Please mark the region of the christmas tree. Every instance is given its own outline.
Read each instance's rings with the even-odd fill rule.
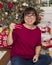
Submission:
[[[31,7],[36,8],[38,14],[40,14],[43,10],[40,9],[40,5],[38,4],[37,0],[0,0],[0,24],[7,25],[9,25],[11,22],[20,23],[20,18],[22,14],[22,13],[25,8],[30,6]]]

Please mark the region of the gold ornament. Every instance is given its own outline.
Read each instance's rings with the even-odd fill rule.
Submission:
[[[2,32],[3,28],[1,26],[0,29],[0,34]]]
[[[4,18],[2,16],[1,20],[4,21]]]

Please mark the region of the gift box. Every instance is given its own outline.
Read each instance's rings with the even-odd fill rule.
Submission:
[[[0,27],[0,47],[3,47],[8,48],[7,39],[9,32],[9,30],[8,29],[4,27]]]

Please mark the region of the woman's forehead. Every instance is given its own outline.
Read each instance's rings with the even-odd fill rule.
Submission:
[[[35,14],[35,12],[33,11],[29,11],[24,14]]]

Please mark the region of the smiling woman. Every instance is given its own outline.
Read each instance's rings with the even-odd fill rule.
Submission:
[[[40,54],[41,48],[41,31],[37,25],[38,24],[38,20],[37,22],[38,18],[37,12],[34,8],[30,7],[27,7],[24,11],[22,15],[22,19],[21,24],[17,24],[13,23],[10,24],[10,32],[8,36],[7,43],[10,45],[12,45],[11,52],[11,56],[10,54],[11,60],[12,65],[49,65],[51,61],[51,57],[48,55],[42,55]],[[18,25],[17,27],[16,29],[16,25]],[[21,26],[21,28],[18,27]]]

